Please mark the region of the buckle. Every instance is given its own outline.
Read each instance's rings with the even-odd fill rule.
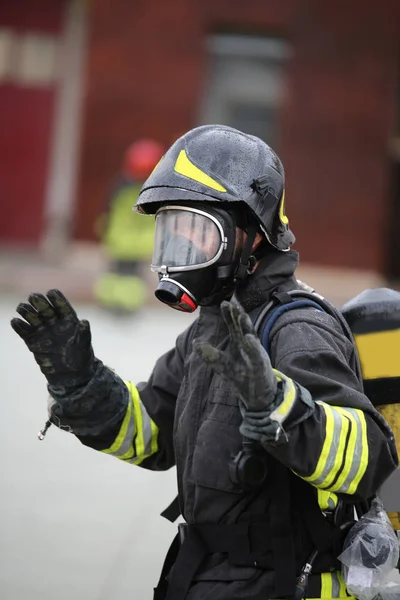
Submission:
[[[180,544],[182,545],[184,542],[187,536],[188,530],[188,524],[186,523],[182,523],[178,524],[178,529]]]

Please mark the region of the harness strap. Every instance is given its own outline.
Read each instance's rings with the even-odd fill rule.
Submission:
[[[286,493],[289,482],[282,481],[282,486],[270,506],[271,521],[260,516],[250,520],[234,524],[209,524],[195,525],[179,524],[180,546],[176,537],[167,555],[158,586],[155,590],[154,600],[184,600],[195,576],[204,559],[208,554],[225,553],[230,564],[239,567],[254,567],[276,571],[275,593],[282,597],[291,595],[295,586],[295,553],[291,528],[287,512],[290,494]]]
[[[164,561],[158,584],[154,591],[153,600],[165,600],[168,590],[168,576],[175,562],[179,552],[180,546],[180,536],[178,532],[171,544]]]
[[[166,595],[164,600],[185,600],[194,577],[197,571],[207,554],[207,549],[194,528],[191,528],[188,532],[179,549],[174,566],[173,566]]]
[[[332,550],[333,538],[333,529],[326,516],[324,516],[317,503],[314,490],[311,485],[305,482],[300,477],[295,476],[293,480],[293,487],[301,507],[305,523],[315,548],[319,553],[323,553]]]
[[[264,348],[269,352],[270,340],[270,334],[273,327],[275,323],[279,318],[284,313],[294,309],[299,309],[304,308],[311,307],[315,308],[321,312],[324,312],[321,306],[315,302],[309,299],[299,299],[292,302],[287,303],[277,306],[268,319],[266,323],[262,332],[262,336],[261,341]]]
[[[163,567],[161,577],[154,595],[154,600],[184,600],[186,597],[196,573],[207,554],[221,552],[231,554],[236,552],[240,555],[248,556],[250,552],[248,531],[250,527],[248,523],[232,525],[223,525],[215,524],[195,525],[179,524],[179,533],[169,551]],[[178,537],[181,542],[179,546],[175,544]],[[169,584],[167,580],[168,572],[170,575]]]
[[[162,517],[166,519],[172,523],[176,521],[180,515],[181,513],[179,502],[179,498],[177,495],[173,500],[168,506],[161,514]]]
[[[236,566],[265,568],[269,570],[273,568],[282,575],[276,592],[281,596],[289,595],[293,589],[293,583],[295,575],[294,568],[290,569],[290,560],[294,560],[294,548],[290,547],[291,535],[289,522],[282,532],[282,526],[287,520],[283,514],[281,502],[283,495],[276,499],[274,514],[276,523],[272,526],[262,517],[234,524],[207,524],[197,525],[179,524],[179,533],[174,540],[165,560],[158,585],[154,592],[154,600],[184,600],[188,593],[192,582],[205,557],[209,554],[225,553],[230,564]],[[277,541],[271,542],[279,529],[279,534]],[[289,574],[293,570],[293,577]]]
[[[290,505],[292,500],[292,496],[290,486],[289,473],[281,468],[278,464],[275,467],[275,492],[271,500],[269,511],[271,527],[273,559],[273,566],[275,574],[275,593],[277,597],[291,597],[296,586],[296,558],[294,542],[294,537],[290,515]]]

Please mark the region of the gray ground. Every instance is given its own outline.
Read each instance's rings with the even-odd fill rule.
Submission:
[[[28,350],[8,324],[19,299],[0,297],[0,369],[3,392],[1,396],[0,487],[0,599],[5,600],[99,600],[140,598],[150,600],[166,549],[175,534],[175,527],[158,515],[176,495],[175,470],[164,473],[150,473],[84,447],[70,434],[51,428],[44,442],[38,442],[37,433],[46,419],[46,392],[45,381]],[[146,310],[136,318],[116,319],[93,307],[81,306],[78,314],[91,320],[95,352],[108,364],[117,370],[122,377],[136,381],[146,379],[157,356],[173,345],[177,334],[189,324],[191,318],[166,308]]]
[[[28,350],[9,325],[15,306],[22,299],[0,297],[0,370],[3,393],[1,397],[0,478],[0,600],[130,600],[134,598],[150,600],[166,550],[175,533],[175,526],[162,519],[159,514],[176,494],[174,470],[164,473],[150,473],[84,447],[70,434],[51,428],[44,442],[38,442],[37,433],[46,419],[46,395],[45,381]],[[91,320],[95,352],[109,365],[116,369],[121,376],[136,382],[147,377],[157,356],[173,345],[176,335],[190,323],[191,317],[161,307],[148,309],[135,318],[116,319],[91,306],[80,306],[78,313]]]

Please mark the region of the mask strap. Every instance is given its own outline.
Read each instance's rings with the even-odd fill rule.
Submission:
[[[254,267],[254,260],[252,256],[252,247],[255,240],[257,231],[257,227],[251,224],[247,229],[247,236],[240,258],[239,264],[235,273],[235,280],[241,280],[245,279],[248,275],[250,270]]]

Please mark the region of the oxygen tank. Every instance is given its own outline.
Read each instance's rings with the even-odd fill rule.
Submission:
[[[395,438],[397,451],[400,456],[400,292],[387,288],[367,289],[340,308],[353,333],[358,351],[364,383],[364,392],[392,429]],[[395,530],[400,530],[400,469],[397,469],[393,475],[387,480],[379,493],[392,525]]]

